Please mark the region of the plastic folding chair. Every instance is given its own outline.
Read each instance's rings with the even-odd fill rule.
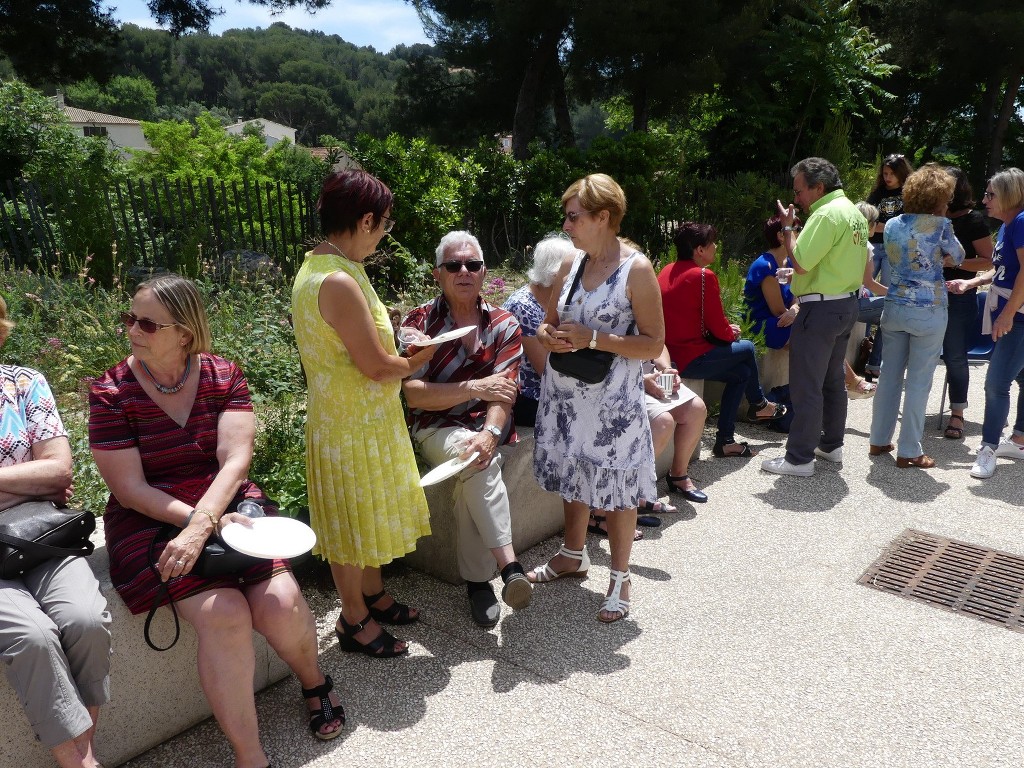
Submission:
[[[987,297],[987,293],[979,291],[977,295],[977,309],[976,320],[973,334],[970,340],[967,355],[969,365],[978,365],[989,362],[992,355],[995,344],[990,335],[982,333],[982,325]],[[943,418],[948,387],[948,370],[945,376],[940,402],[940,406],[937,418],[937,429],[943,431]]]

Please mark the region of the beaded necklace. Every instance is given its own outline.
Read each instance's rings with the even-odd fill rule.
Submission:
[[[157,381],[143,360],[138,360],[144,372],[158,391],[164,394],[172,394],[181,390],[187,382],[190,373],[192,354],[188,355],[185,370],[183,376],[177,384],[168,387]]]

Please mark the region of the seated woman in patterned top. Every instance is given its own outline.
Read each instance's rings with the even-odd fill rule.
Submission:
[[[98,768],[93,742],[100,706],[109,702],[110,617],[94,574],[83,557],[49,559],[13,579],[0,579],[0,658],[37,739],[48,748],[60,768]],[[47,381],[35,370],[13,365],[0,365],[0,510],[6,510],[24,502],[44,500],[64,507],[72,495],[72,454],[66,432]],[[0,346],[4,343],[14,323],[8,321],[6,304],[0,297]]]

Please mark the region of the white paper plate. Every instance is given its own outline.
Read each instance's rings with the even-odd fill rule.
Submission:
[[[243,553],[256,557],[271,559],[279,558],[284,559],[293,558],[310,551],[316,542],[316,535],[312,528],[298,520],[285,517],[264,517],[253,519],[252,529],[240,523],[230,523],[224,526],[221,532],[221,536],[226,544]]]
[[[476,326],[465,326],[438,335],[428,340],[415,341],[406,343],[410,346],[425,347],[440,344],[463,337],[476,329]]]
[[[451,477],[457,474],[478,458],[480,452],[474,452],[465,459],[456,457],[435,467],[424,475],[420,481],[420,486],[424,487],[438,483]]]

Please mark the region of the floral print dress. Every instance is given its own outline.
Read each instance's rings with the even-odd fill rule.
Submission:
[[[580,501],[596,509],[609,510],[635,508],[639,498],[656,498],[655,460],[651,432],[645,408],[641,361],[617,356],[604,382],[591,385],[554,371],[549,364],[544,368],[535,433],[534,474],[541,487],[557,493],[566,501]],[[567,312],[563,308],[573,277],[581,266],[582,254],[577,257],[562,287],[559,305],[561,317],[585,324],[602,332],[625,335],[634,323],[632,307],[626,295],[626,284],[630,268],[640,254],[635,252],[621,264],[606,281],[592,291],[586,291],[580,283]]]

